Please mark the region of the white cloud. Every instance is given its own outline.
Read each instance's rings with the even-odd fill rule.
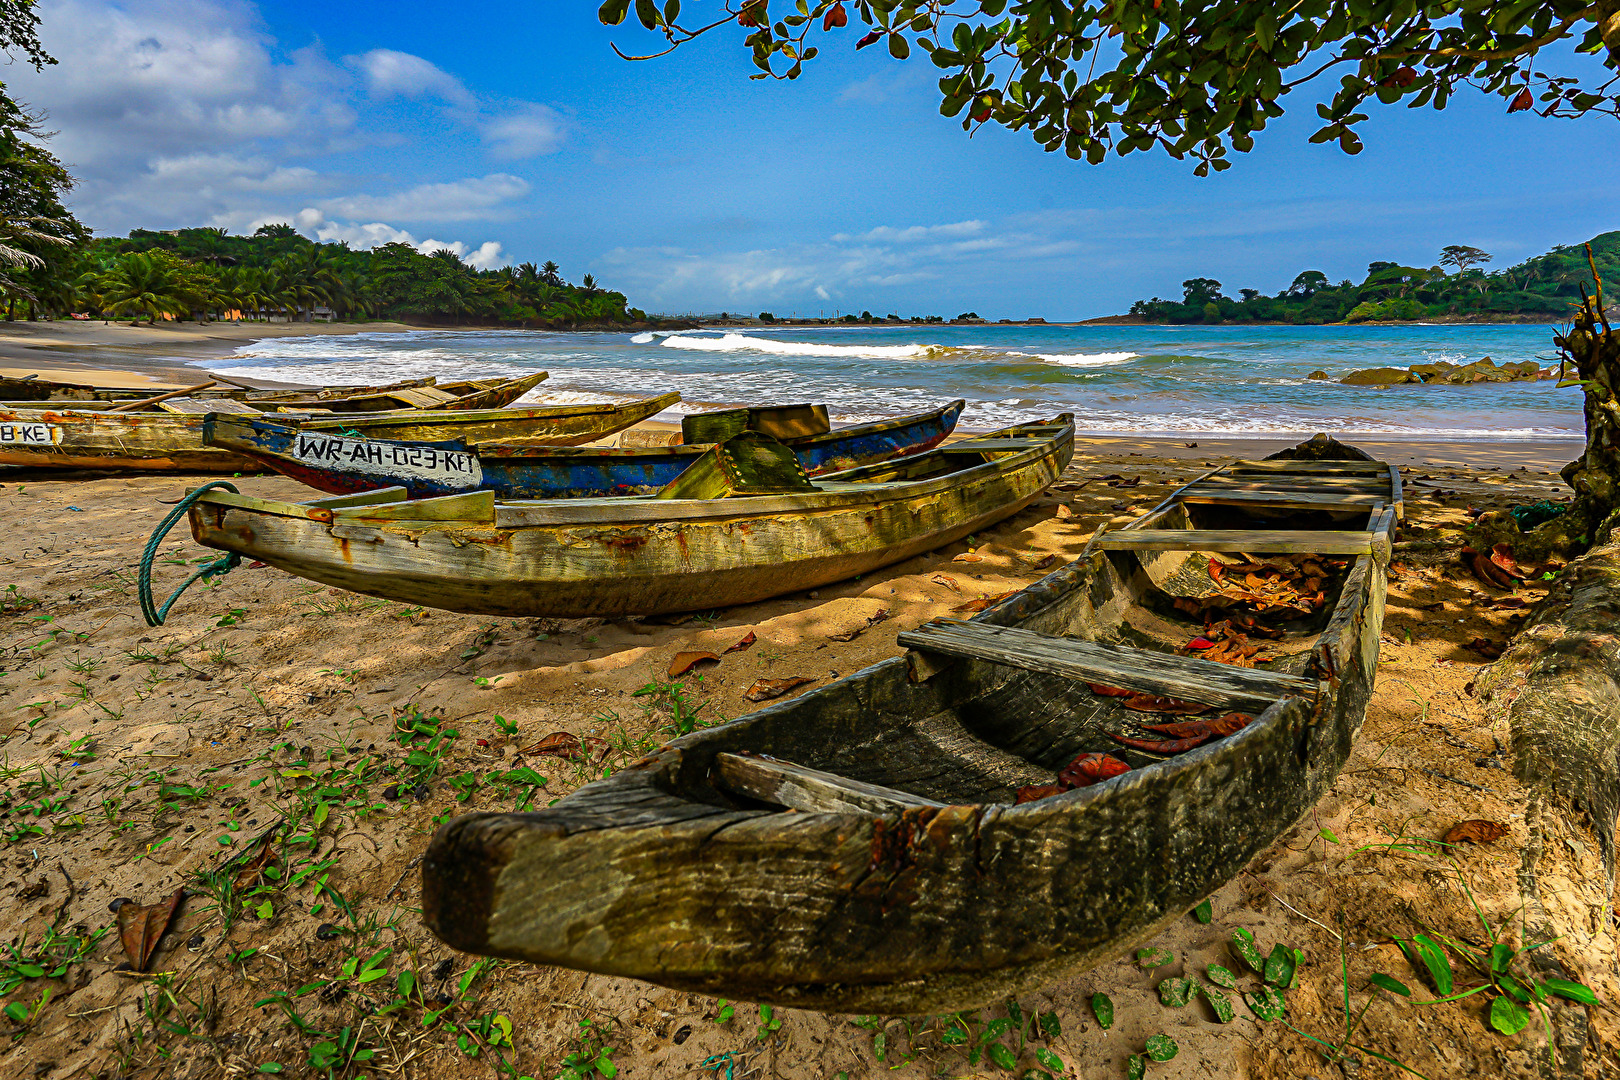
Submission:
[[[390,243],[405,243],[425,253],[447,249],[477,269],[489,269],[504,265],[510,261],[499,241],[485,241],[475,247],[463,241],[443,241],[431,238],[418,241],[410,232],[380,221],[366,223],[333,221],[319,208],[307,207],[292,216],[292,223],[302,232],[324,242],[345,242],[354,248],[374,248]],[[269,223],[268,219],[252,223],[253,228]]]
[[[325,201],[323,209],[350,218],[372,217],[441,222],[486,219],[497,215],[503,205],[528,195],[531,185],[520,177],[497,172],[483,177],[420,185],[388,196],[352,195]]]
[[[376,96],[397,95],[412,98],[431,96],[459,106],[470,107],[474,105],[474,97],[460,80],[422,57],[390,49],[376,49],[361,55],[347,58],[364,76],[369,90]]]
[[[561,116],[554,110],[544,105],[527,103],[514,112],[488,120],[483,124],[482,133],[495,157],[509,160],[529,158],[552,152],[562,143],[565,135],[565,125]]]
[[[889,226],[878,226],[861,235],[860,239],[874,241],[903,242],[907,243],[933,239],[971,236],[982,232],[987,226],[986,221],[970,220],[955,223],[927,226],[913,226],[901,229]],[[834,241],[850,239],[845,235],[834,236]]]
[[[85,223],[100,233],[206,224],[246,231],[260,223],[288,221],[299,207],[316,207],[329,229],[342,228],[353,243],[402,233],[401,225],[437,225],[512,216],[530,191],[529,181],[504,171],[462,178],[355,174],[356,156],[334,160],[330,155],[444,136],[446,121],[494,158],[509,162],[554,151],[565,142],[568,124],[561,112],[539,103],[486,99],[470,91],[457,76],[414,54],[380,48],[333,64],[318,46],[285,53],[265,30],[253,0],[45,0],[41,8],[44,44],[62,63],[37,73],[19,64],[3,73],[12,93],[48,113],[48,126],[60,132],[49,145],[80,178],[71,203]],[[397,153],[378,163],[384,167],[415,165],[415,155]],[[499,259],[485,245],[466,249],[470,258]],[[427,133],[413,133],[418,118],[429,120]]]

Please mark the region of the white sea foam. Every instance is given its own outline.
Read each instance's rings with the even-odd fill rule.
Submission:
[[[784,356],[810,356],[891,359],[918,359],[941,354],[946,349],[942,346],[917,344],[889,346],[862,344],[830,344],[772,339],[732,333],[726,333],[717,337],[676,334],[666,337],[662,344],[666,347],[691,350],[724,352],[753,351]]]
[[[643,332],[635,335],[630,339],[633,344],[649,344],[656,340],[655,334],[648,332]]]
[[[1090,367],[1119,365],[1136,358],[1141,354],[1131,352],[1106,352],[1091,354],[1036,354],[1014,353],[1010,355],[1029,356],[1063,366],[1074,367]]]

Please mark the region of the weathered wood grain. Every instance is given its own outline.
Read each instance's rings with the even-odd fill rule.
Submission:
[[[1102,550],[1167,550],[1270,553],[1364,554],[1372,550],[1375,534],[1368,532],[1297,530],[1286,531],[1165,529],[1112,532],[1098,539],[1096,547]]]
[[[712,776],[717,786],[757,801],[807,812],[849,813],[885,813],[926,806],[940,807],[944,804],[890,788],[847,779],[835,774],[773,759],[720,752],[714,758]]]
[[[181,414],[202,415],[214,413],[243,414],[257,416],[263,415],[261,411],[243,402],[227,398],[217,399],[200,399],[187,396],[181,396],[157,402],[158,406],[162,411]]]
[[[1332,510],[1365,508],[1388,501],[1388,494],[1347,494],[1275,491],[1231,491],[1199,484],[1190,488],[1180,496],[1180,501],[1191,504],[1249,506],[1285,509],[1311,509]]]
[[[217,385],[215,381],[208,382],[142,399],[119,404],[105,410],[110,413],[121,413],[134,411],[157,405],[172,399],[183,397],[206,390]]]
[[[1314,696],[1319,690],[1317,680],[1152,651],[1053,636],[1026,629],[955,620],[937,620],[900,634],[897,643],[909,648],[975,659],[1080,680],[1218,706],[1263,707],[1290,695]]]

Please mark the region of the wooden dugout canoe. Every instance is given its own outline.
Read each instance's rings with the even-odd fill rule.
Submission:
[[[48,468],[132,469],[207,472],[255,472],[264,469],[258,461],[202,443],[205,415],[137,412],[113,414],[98,411],[46,410],[0,410],[0,464]],[[306,431],[341,433],[356,432],[365,437],[417,442],[457,440],[469,445],[494,440],[537,446],[571,446],[592,441],[647,419],[680,400],[677,393],[624,404],[538,406],[492,410],[411,410],[326,417],[310,414],[288,414],[282,418]]]
[[[1025,425],[930,452],[822,477],[811,492],[718,499],[588,498],[497,503],[489,491],[406,502],[400,487],[302,504],[275,503],[216,491],[204,495],[191,510],[192,535],[203,545],[241,553],[309,579],[388,599],[470,613],[517,616],[610,617],[707,610],[761,600],[857,576],[937,547],[1001,520],[1027,505],[1061,473],[1073,452],[1073,424],[1067,415],[1045,424]]]
[[[376,386],[333,386],[304,389],[258,389],[240,386],[211,387],[189,395],[198,401],[238,401],[267,411],[290,407],[303,407],[338,412],[373,411],[406,408],[485,409],[506,407],[549,376],[545,371],[518,378],[462,380],[439,384],[435,376]],[[92,409],[126,404],[157,396],[161,390],[102,387],[33,378],[0,377],[0,408],[39,408],[38,402],[76,402],[67,408]]]
[[[422,863],[424,921],[440,938],[461,950],[646,980],[682,990],[840,1013],[928,1014],[983,1005],[1117,958],[1190,911],[1305,813],[1335,779],[1360,728],[1375,678],[1389,545],[1400,495],[1397,471],[1376,462],[1238,462],[1185,488],[1134,524],[1100,537],[1080,559],[970,620],[940,620],[899,637],[911,651],[797,698],[684,738],[537,813],[464,815],[439,828]],[[1211,552],[1266,553],[1332,552],[1344,562],[1324,583],[1323,607],[1284,627],[1270,671],[1197,660],[1179,649],[1204,628],[1172,602],[1212,591]],[[1158,719],[1090,689],[1089,682],[1245,710],[1255,719],[1237,732],[1172,757],[1121,748],[1110,736]],[[1084,752],[1111,753],[1134,767],[1111,780],[1014,806],[1019,786],[1052,784],[1055,773]],[[1277,493],[1274,502],[1230,500],[1231,491]]]
[[[309,432],[246,416],[218,415],[204,423],[204,444],[232,451],[322,491],[340,495],[401,485],[410,499],[487,489],[499,500],[594,497],[656,493],[706,452],[706,446],[680,446],[656,449],[553,448],[484,444],[471,451],[464,443],[406,443],[348,438],[325,432]],[[933,449],[951,433],[966,403],[960,399],[932,412],[788,440],[808,475],[817,476]]]

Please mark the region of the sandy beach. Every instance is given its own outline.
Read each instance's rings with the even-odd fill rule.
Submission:
[[[0,322],[0,375],[19,377],[34,373],[60,381],[92,382],[104,386],[151,386],[163,389],[195,385],[209,377],[207,372],[192,363],[230,354],[237,347],[268,338],[403,332],[418,328],[401,323],[247,322],[179,323],[133,326],[126,322],[93,320],[88,321]]]
[[[1053,564],[1074,558],[1099,524],[1125,522],[1224,457],[1267,454],[1292,440],[1082,440],[1070,470],[1043,499],[990,531],[856,581],[701,615],[641,620],[486,619],[380,601],[249,565],[184,595],[163,628],[146,627],[135,604],[135,567],[149,532],[195,478],[0,476],[0,501],[10,525],[0,536],[0,727],[9,787],[0,934],[37,945],[50,927],[91,940],[59,979],[35,1037],[0,1050],[0,1072],[17,1076],[98,1076],[116,1059],[123,1075],[242,1075],[279,1063],[290,1076],[308,1070],[291,1011],[315,1025],[339,1022],[346,993],[385,999],[407,968],[447,1024],[432,1029],[384,1015],[364,1031],[379,1074],[488,1077],[491,1052],[471,1057],[455,1037],[509,1017],[516,1074],[554,1077],[589,1019],[603,1034],[621,1076],[687,1078],[714,1055],[730,1054],[736,1079],[1009,1075],[940,1042],[940,1018],[853,1018],[777,1009],[772,1030],[759,1010],[625,980],[473,959],[446,949],[419,926],[417,861],[433,828],[455,813],[549,803],[671,737],[669,662],[679,651],[721,652],[751,634],[756,644],[677,682],[708,724],[755,710],[742,694],[757,678],[807,677],[816,687],[899,652],[897,633],[1037,581]],[[1372,1058],[1329,1068],[1305,1038],[1246,1013],[1223,1025],[1200,1003],[1168,1009],[1154,990],[1160,979],[1232,962],[1225,943],[1238,927],[1305,952],[1300,987],[1289,995],[1290,1024],[1323,1039],[1343,1029],[1342,943],[1358,1008],[1373,971],[1418,984],[1392,940],[1426,924],[1463,937],[1479,931],[1462,879],[1492,922],[1506,922],[1527,795],[1506,768],[1507,734],[1480,716],[1472,682],[1546,586],[1530,582],[1513,596],[1476,580],[1458,559],[1473,509],[1494,509],[1566,494],[1556,470],[1579,448],[1566,442],[1362,442],[1402,468],[1409,509],[1392,569],[1377,690],[1354,754],[1329,796],[1213,899],[1213,922],[1184,919],[1153,942],[1176,958],[1152,974],[1125,958],[1020,998],[1022,1009],[1056,1013],[1062,1029],[1049,1045],[1076,1076],[1117,1077],[1150,1034],[1171,1034],[1181,1053],[1150,1068],[1153,1078],[1397,1076]],[[100,364],[164,382],[197,370],[178,363],[265,334],[265,326],[141,330],[93,325],[19,331],[0,330],[0,359],[9,367],[111,376]],[[1473,1000],[1426,1008],[1418,1021],[1391,996],[1370,1010],[1363,1042],[1429,1076],[1538,1076],[1539,1031],[1508,1041],[1488,1030]],[[125,972],[109,905],[159,903],[184,886],[188,893],[147,977]],[[1591,935],[1551,946],[1568,969],[1613,1002],[1617,985],[1606,898],[1571,897],[1595,905]],[[1465,818],[1502,822],[1509,836],[1444,859],[1379,846],[1404,835],[1437,838]],[[210,553],[180,526],[160,548],[154,584],[159,601]],[[269,852],[260,869],[218,871],[290,819],[299,823],[299,842]],[[279,476],[234,480],[245,494],[300,500],[310,492]],[[386,978],[360,984],[342,965],[384,951]],[[570,759],[532,749],[557,731],[576,736],[587,750]],[[1113,999],[1115,1022],[1104,1031],[1089,1004],[1097,992]],[[434,743],[399,731],[419,718],[448,736]],[[158,1015],[210,1035],[178,1038],[151,1018]],[[1548,857],[1571,863],[1597,855],[1575,844]],[[1592,1015],[1611,1037],[1615,1014],[1606,1008]]]

